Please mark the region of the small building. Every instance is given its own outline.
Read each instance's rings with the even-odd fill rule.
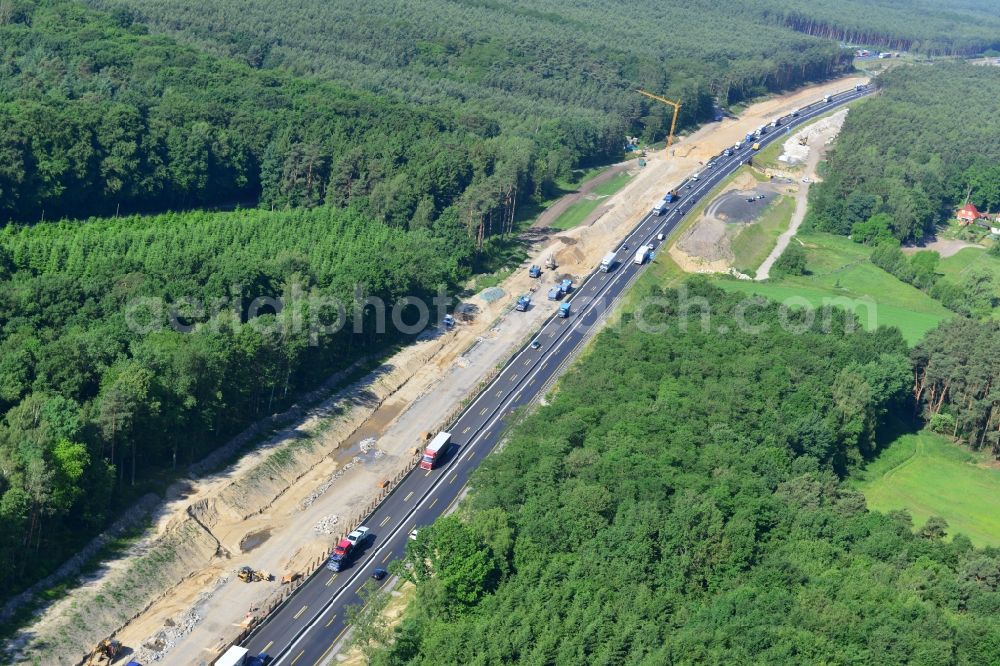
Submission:
[[[970,225],[983,218],[988,218],[988,216],[978,211],[978,210],[974,204],[968,203],[956,212],[955,218],[964,225]]]

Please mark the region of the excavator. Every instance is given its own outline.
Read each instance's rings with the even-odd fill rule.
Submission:
[[[273,576],[267,572],[262,570],[256,570],[248,566],[243,566],[237,571],[237,575],[240,580],[247,583],[262,581],[269,581],[273,579]]]
[[[98,666],[112,663],[122,654],[123,646],[121,642],[112,638],[108,638],[101,641],[98,645],[88,657],[85,666]]]

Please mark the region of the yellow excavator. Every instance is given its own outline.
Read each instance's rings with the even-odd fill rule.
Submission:
[[[122,654],[123,646],[121,642],[112,638],[108,638],[101,641],[90,655],[85,663],[85,666],[99,666],[105,664],[110,664]]]
[[[248,566],[243,566],[237,571],[237,575],[240,580],[247,583],[262,581],[269,581],[273,579],[273,576],[267,572],[262,570],[256,570]]]

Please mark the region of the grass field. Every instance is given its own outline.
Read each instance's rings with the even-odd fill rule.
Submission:
[[[950,257],[941,259],[937,271],[944,279],[954,283],[963,283],[970,273],[981,270],[991,274],[996,283],[1000,286],[1000,257],[992,256],[986,249],[969,247],[961,250]]]
[[[781,196],[772,200],[763,213],[753,224],[744,225],[731,241],[731,248],[734,254],[734,266],[740,271],[749,275],[751,270],[755,271],[773,250],[779,237],[788,227],[795,208],[795,199],[789,196]]]
[[[869,508],[884,512],[906,508],[912,515],[915,527],[920,528],[930,516],[941,516],[949,523],[948,535],[965,534],[978,546],[1000,546],[1000,468],[990,466],[988,457],[975,455],[929,431],[900,436],[879,457],[854,477],[853,484],[866,495]]]
[[[817,307],[828,303],[855,310],[865,328],[872,329],[882,325],[898,327],[910,345],[920,340],[925,332],[953,314],[938,302],[919,290],[902,282],[869,262],[868,255],[871,249],[839,236],[811,232],[798,234],[792,242],[802,242],[806,248],[808,275],[779,278],[760,283],[719,278],[716,282],[725,289],[762,295],[778,300],[794,299],[789,303]]]
[[[631,180],[631,176],[625,171],[616,175],[593,189],[590,196],[584,198],[570,206],[553,222],[552,227],[559,230],[568,230],[578,225],[600,205],[604,199],[616,193]]]

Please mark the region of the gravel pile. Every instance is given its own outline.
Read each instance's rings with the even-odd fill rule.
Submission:
[[[339,469],[307,496],[300,501],[299,506],[300,510],[304,510],[309,507],[332,486],[334,482],[342,476],[346,471],[350,469],[356,464],[363,461],[361,457],[355,456],[351,461]],[[376,449],[375,458],[381,457],[382,452]]]
[[[484,290],[479,294],[482,299],[488,303],[491,303],[504,296],[504,290],[498,287],[491,287]]]
[[[192,609],[175,618],[168,619],[164,627],[142,643],[132,656],[134,660],[140,663],[149,663],[164,660],[179,640],[188,634],[201,622],[203,618],[199,611],[204,605],[216,592],[231,579],[227,574],[218,579],[212,589],[202,594],[198,599]]]
[[[339,516],[332,514],[326,516],[314,525],[314,532],[321,534],[331,535],[335,533],[335,529],[339,522]]]

